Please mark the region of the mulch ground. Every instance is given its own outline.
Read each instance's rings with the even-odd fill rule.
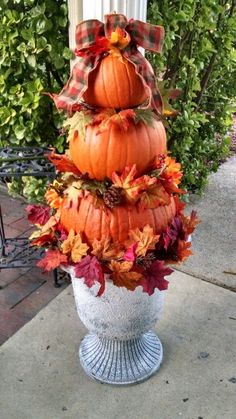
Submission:
[[[68,285],[68,281],[62,281],[60,288],[55,288],[52,274],[44,274],[36,267],[31,268],[9,269],[2,269],[0,272],[0,345],[3,343],[25,324],[29,321],[45,306],[55,297]],[[5,234],[7,238],[12,238],[20,235],[28,237],[32,229],[27,220],[25,211],[26,203],[22,200],[9,197],[6,191],[0,188],[0,204],[2,209]]]

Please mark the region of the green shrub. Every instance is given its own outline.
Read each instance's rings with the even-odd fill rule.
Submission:
[[[236,76],[236,54],[235,45],[236,29],[235,0],[215,0],[155,0],[149,1],[148,12],[148,18],[151,23],[163,25],[166,33],[163,54],[159,55],[148,54],[148,58],[154,67],[157,76],[165,81],[165,87],[177,87],[182,90],[182,94],[174,107],[179,110],[179,114],[169,122],[168,134],[169,148],[174,156],[182,163],[184,172],[184,186],[193,191],[202,190],[205,184],[209,173],[217,170],[220,163],[228,154],[230,145],[229,132],[232,122],[232,110],[235,110]]]
[[[68,47],[68,33],[67,0],[1,0],[0,5],[1,18],[0,23],[0,126],[0,146],[51,145],[63,152],[65,138],[58,135],[62,123],[61,116],[56,110],[51,99],[42,92],[59,92],[69,76],[69,60],[73,56]],[[30,186],[30,182],[24,179],[20,183],[16,179],[10,188],[19,192],[22,186],[27,196],[35,197],[34,191]],[[34,186],[42,187],[41,182],[33,181]]]
[[[65,0],[17,0],[2,0],[0,8],[1,13],[0,30],[1,41],[0,46],[0,95],[1,99],[0,116],[1,135],[0,140],[0,145],[44,145],[51,144],[61,148],[63,140],[58,137],[58,128],[60,124],[60,118],[54,108],[51,100],[41,93],[53,90],[57,91],[64,85],[69,73],[69,60],[71,53],[67,47],[68,41],[68,27],[67,8]]]

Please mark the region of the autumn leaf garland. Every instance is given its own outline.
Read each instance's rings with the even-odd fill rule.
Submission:
[[[117,205],[133,204],[137,204],[140,210],[148,208],[154,208],[161,205],[166,205],[170,203],[170,198],[171,194],[183,194],[186,192],[178,187],[182,177],[181,165],[169,156],[162,155],[158,155],[152,164],[147,175],[137,176],[136,165],[125,167],[124,171],[120,174],[114,172],[111,178],[100,181],[89,179],[86,174],[84,175],[80,173],[76,175],[73,165],[69,159],[62,154],[61,163],[59,155],[53,151],[49,157],[52,162],[55,162],[57,169],[59,166],[59,171],[71,169],[70,175],[67,173],[58,180],[55,180],[45,195],[46,200],[51,207],[57,209],[62,204],[68,207],[72,206],[77,207],[79,199],[91,193],[96,199],[96,205],[111,208]]]
[[[165,231],[158,235],[154,233],[153,228],[148,225],[141,229],[137,228],[129,230],[129,239],[124,243],[113,242],[111,237],[104,237],[100,240],[94,239],[92,245],[88,244],[81,234],[76,232],[72,229],[67,233],[60,224],[59,212],[50,215],[47,208],[40,205],[27,207],[29,219],[37,225],[38,230],[31,235],[32,244],[39,247],[44,247],[48,249],[43,258],[37,265],[47,272],[62,265],[74,266],[77,277],[83,277],[86,284],[90,287],[97,282],[99,286],[98,296],[103,294],[105,287],[105,275],[108,274],[114,285],[132,290],[141,285],[144,292],[152,295],[156,288],[162,290],[167,288],[168,282],[164,277],[171,274],[172,269],[165,265],[181,262],[191,254],[189,236],[199,221],[194,210],[188,217],[182,214],[183,206],[175,196],[177,214]],[[47,221],[43,226],[42,220]]]

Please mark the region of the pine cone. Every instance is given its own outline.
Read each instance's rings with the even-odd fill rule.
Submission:
[[[107,189],[107,191],[103,194],[103,198],[105,205],[106,205],[110,208],[112,208],[121,204],[122,200],[122,188],[119,188],[112,186],[111,187]]]

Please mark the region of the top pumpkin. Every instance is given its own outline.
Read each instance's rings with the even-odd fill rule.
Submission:
[[[98,66],[89,74],[88,83],[88,88],[82,98],[90,105],[96,107],[123,109],[131,108],[139,105],[147,99],[149,94],[143,83],[141,77],[136,73],[134,65],[125,58],[120,55],[115,55],[111,54],[102,59]]]

